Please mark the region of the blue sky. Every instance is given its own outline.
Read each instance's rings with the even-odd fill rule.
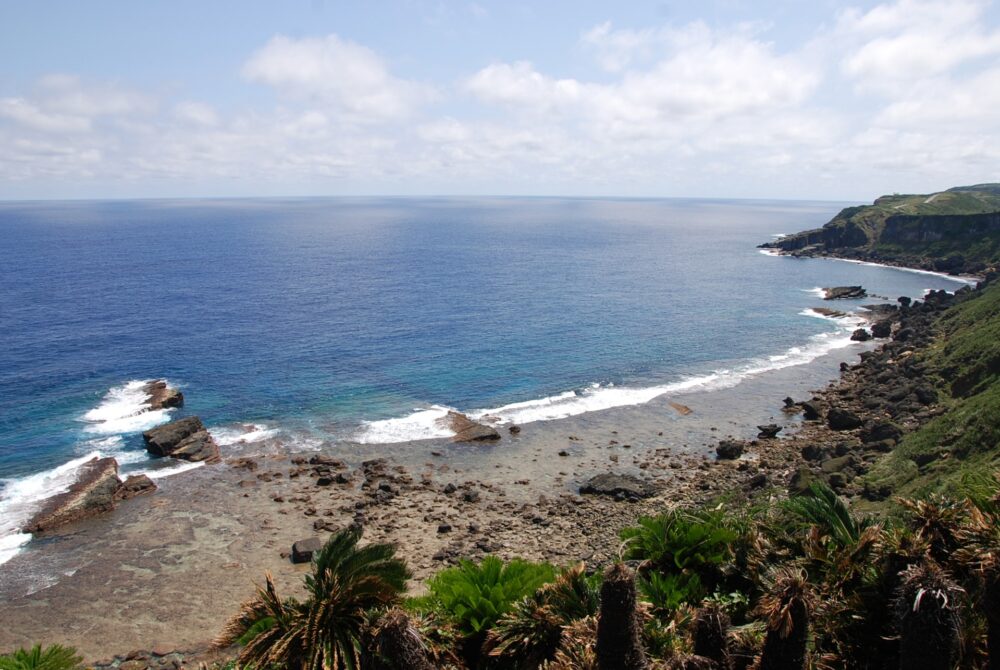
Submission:
[[[371,2],[125,2],[6,2],[0,5],[0,199],[278,195],[482,194],[739,197],[868,200],[885,192],[934,190],[964,183],[1000,180],[1000,18],[996,3],[979,0],[700,2]]]

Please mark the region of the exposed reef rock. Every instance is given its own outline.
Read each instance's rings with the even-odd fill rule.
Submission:
[[[831,287],[823,289],[825,300],[847,299],[855,299],[868,297],[867,291],[861,286],[841,286],[839,287]]]
[[[199,418],[195,416],[181,419],[149,430],[143,433],[147,451],[157,456],[168,456],[194,462],[204,461],[210,463],[220,461],[220,454],[218,446]]]
[[[144,388],[145,392],[149,395],[149,409],[156,410],[168,408],[174,408],[183,406],[184,400],[183,394],[178,390],[168,386],[164,380],[155,380],[146,384]]]
[[[130,475],[120,486],[115,494],[115,500],[124,500],[149,493],[151,493],[157,489],[156,485],[146,474]]]
[[[501,434],[492,427],[472,420],[463,414],[450,410],[444,419],[449,429],[454,432],[453,442],[492,441],[501,439]]]
[[[581,486],[579,492],[582,494],[611,496],[619,500],[635,500],[652,497],[656,492],[656,488],[650,483],[631,475],[625,475],[609,473],[605,473],[593,477]]]
[[[23,529],[26,533],[36,533],[50,530],[74,521],[104,513],[114,508],[117,493],[122,483],[118,477],[118,462],[113,458],[95,458],[79,467],[77,479],[66,492],[54,496],[29,522]]]

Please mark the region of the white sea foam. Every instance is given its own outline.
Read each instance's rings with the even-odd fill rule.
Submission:
[[[808,289],[803,289],[804,291],[822,299],[825,299],[826,293],[826,289],[822,287],[815,287]]]
[[[413,413],[403,417],[365,422],[355,437],[355,441],[364,444],[384,444],[405,442],[415,440],[452,437],[455,433],[442,423],[450,408],[436,405],[429,408],[416,408]]]
[[[263,424],[242,424],[235,426],[210,429],[210,432],[217,444],[221,447],[229,447],[244,444],[254,444],[274,437],[279,433],[278,429],[270,428]]]
[[[801,314],[834,322],[839,326],[837,330],[812,336],[806,344],[792,347],[781,353],[748,361],[743,364],[681,379],[667,384],[639,387],[594,384],[582,390],[564,392],[553,396],[467,412],[470,418],[489,423],[507,424],[560,419],[595,411],[644,404],[660,396],[675,396],[734,387],[747,378],[773,371],[809,363],[824,355],[853,344],[849,333],[865,321],[859,315],[851,314],[841,317],[829,317],[807,310]],[[392,443],[449,437],[454,434],[441,424],[449,408],[441,406],[417,410],[404,417],[365,423],[356,440],[367,444]]]
[[[76,479],[76,471],[80,466],[94,458],[102,457],[102,452],[94,451],[49,470],[18,478],[0,480],[0,564],[4,563],[14,557],[31,538],[29,534],[22,533],[21,529],[41,507],[44,502],[55,495],[65,492]]]
[[[900,271],[934,276],[956,282],[971,285],[977,284],[982,278],[977,276],[965,275],[953,275],[942,272],[897,266],[873,262],[827,256],[813,257],[815,258],[825,260],[837,261],[872,267],[886,268]],[[773,249],[760,249],[759,252],[765,255],[778,257],[785,256],[779,250]]]
[[[768,256],[777,257],[782,255],[778,249],[766,248],[763,249],[758,249],[759,253]]]
[[[123,385],[111,388],[104,397],[99,405],[85,413],[80,419],[88,424],[83,430],[88,433],[109,435],[133,433],[149,429],[169,420],[171,409],[151,410],[149,403],[150,398],[145,388],[150,380],[132,380]]]
[[[182,462],[177,465],[167,467],[143,469],[128,473],[131,475],[138,475],[143,474],[154,480],[160,479],[179,474],[204,466],[205,462]]]

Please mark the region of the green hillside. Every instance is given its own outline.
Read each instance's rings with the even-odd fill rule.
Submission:
[[[948,272],[981,272],[1000,263],[1000,184],[980,184],[931,194],[889,195],[880,197],[871,205],[846,208],[821,228],[794,234],[761,246],[796,255],[812,256],[830,255],[867,260],[898,263]]]
[[[994,283],[979,294],[949,309],[938,323],[939,332],[935,346],[921,354],[928,367],[930,378],[939,386],[947,411],[903,438],[899,446],[874,466],[866,478],[872,487],[889,486],[899,494],[917,496],[932,492],[957,491],[967,477],[1000,471],[1000,284]]]

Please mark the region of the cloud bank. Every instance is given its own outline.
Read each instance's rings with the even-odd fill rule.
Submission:
[[[999,177],[1000,154],[1000,29],[990,23],[990,3],[980,0],[899,0],[866,9],[846,8],[798,44],[779,46],[765,24],[711,25],[702,21],[624,29],[607,22],[583,28],[573,49],[590,60],[588,77],[544,70],[527,54],[516,60],[470,64],[464,75],[447,82],[401,76],[389,61],[369,47],[337,34],[294,38],[278,34],[247,56],[235,78],[262,94],[263,101],[234,111],[214,101],[84,79],[71,73],[50,74],[16,95],[0,96],[0,198],[51,197],[106,191],[108,195],[243,195],[389,193],[541,193],[595,195],[683,195],[866,198],[885,190],[928,189]]]

